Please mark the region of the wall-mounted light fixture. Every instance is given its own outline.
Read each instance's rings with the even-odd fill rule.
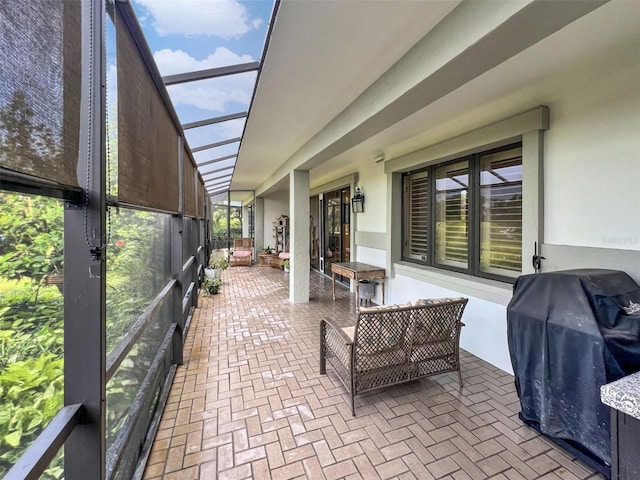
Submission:
[[[365,198],[361,191],[359,187],[356,187],[356,191],[355,194],[351,200],[352,206],[352,213],[364,213],[364,202]]]
[[[383,153],[379,153],[374,157],[374,161],[377,163],[380,163],[384,161],[385,159],[385,154]]]

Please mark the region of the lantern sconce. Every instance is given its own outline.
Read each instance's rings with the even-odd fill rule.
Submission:
[[[351,200],[352,206],[352,213],[364,213],[364,202],[365,198],[360,188],[356,186],[356,190],[355,194]]]

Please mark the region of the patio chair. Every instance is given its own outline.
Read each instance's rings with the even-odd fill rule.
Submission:
[[[233,250],[233,254],[231,255],[230,262],[230,266],[241,266],[239,265],[252,266],[252,238],[241,238],[234,240]]]
[[[351,395],[351,414],[355,417],[355,395],[366,391],[397,384],[436,374],[457,371],[459,384],[462,389],[459,355],[459,339],[462,326],[461,317],[468,300],[464,298],[418,300],[417,305],[389,305],[360,309],[355,326],[340,328],[333,319],[322,319],[320,325],[320,374],[326,374],[326,363],[330,364]]]

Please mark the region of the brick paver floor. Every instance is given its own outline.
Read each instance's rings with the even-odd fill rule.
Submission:
[[[316,273],[311,273],[311,302],[294,306],[288,300],[288,280],[282,270],[254,266],[229,268],[223,275],[221,294],[201,299],[200,307],[195,311],[185,346],[184,365],[179,367],[143,478],[156,479],[330,478],[482,480],[567,480],[603,478],[520,422],[517,416],[519,404],[511,376],[466,352],[462,353],[463,390],[459,391],[456,374],[447,374],[358,396],[356,418],[352,417],[345,389],[328,367],[328,376],[318,374],[319,320],[330,316],[347,324],[355,322],[354,300],[346,288],[337,288],[337,301],[331,301],[331,280]]]

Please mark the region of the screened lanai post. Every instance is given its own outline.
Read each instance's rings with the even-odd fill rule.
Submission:
[[[173,321],[179,325],[177,330],[179,338],[173,342],[173,363],[178,364],[183,364],[183,349],[182,349],[185,318],[183,312],[183,301],[185,293],[183,265],[183,237],[184,220],[183,216],[184,208],[184,179],[183,181],[185,159],[183,154],[184,150],[184,137],[180,135],[176,157],[179,175],[178,182],[179,187],[178,204],[178,209],[179,213],[171,216],[171,265],[172,277],[177,281],[173,291],[172,299],[173,305]]]
[[[310,215],[309,190],[309,171],[293,170],[290,174],[290,196],[289,200],[290,222],[290,248],[291,260],[289,282],[289,300],[293,303],[304,303],[309,301],[310,276],[309,235]]]
[[[229,189],[227,192],[227,214],[226,218],[227,224],[227,255],[231,247],[232,244],[231,239],[231,227],[230,223],[231,207],[231,193]]]
[[[82,61],[81,116],[78,172],[81,185],[86,188],[85,194],[88,205],[76,205],[66,204],[64,216],[64,361],[64,405],[83,404],[86,410],[86,422],[76,427],[65,443],[65,476],[66,480],[105,479],[106,433],[106,270],[105,256],[106,234],[106,186],[104,100],[101,86],[105,76],[102,44],[104,20],[103,1],[83,0],[81,7]]]

